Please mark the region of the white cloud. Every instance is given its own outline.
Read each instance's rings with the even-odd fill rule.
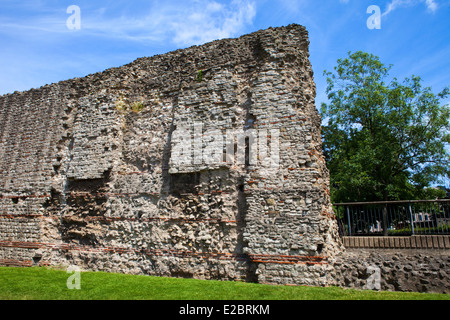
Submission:
[[[256,6],[254,1],[235,0],[226,5],[212,1],[200,1],[179,13],[180,15],[168,23],[167,28],[174,33],[173,41],[179,45],[201,44],[212,40],[234,36],[246,26],[251,24],[256,14]]]
[[[81,76],[114,66],[119,66],[138,56],[143,56],[203,43],[222,38],[236,37],[248,32],[256,15],[256,0],[143,0],[135,3],[104,0],[94,3],[86,0],[78,2],[81,10],[81,29],[74,31],[67,28],[66,21],[70,16],[66,11],[67,5],[62,5],[53,7],[40,1],[34,2],[31,8],[12,0],[1,0],[0,5],[0,39],[6,44],[0,51],[0,69],[3,73],[0,77],[0,94],[20,90],[24,90],[77,76]]]
[[[81,32],[85,35],[106,38],[144,42],[159,42],[163,43],[172,42],[178,46],[196,45],[218,39],[239,36],[247,26],[251,25],[256,15],[256,0],[238,0],[222,1],[216,0],[164,1],[153,0],[149,2],[147,7],[137,12],[120,13],[121,8],[115,6],[112,11],[109,7],[93,10],[81,5]],[[70,16],[64,12],[47,12],[35,17],[30,17],[26,20],[16,21],[9,19],[4,19],[0,24],[0,28],[12,34],[21,34],[25,37],[29,37],[32,31],[35,38],[41,37],[47,39],[70,32],[66,27],[66,19]]]
[[[438,4],[434,1],[436,0],[392,0],[387,6],[385,11],[383,14],[384,17],[396,9],[400,7],[404,7],[413,6],[420,4],[424,4],[427,6],[427,10],[433,13],[437,10],[438,6]]]
[[[192,1],[166,1],[152,7],[148,14],[138,17],[122,16],[113,20],[100,16],[83,23],[83,28],[94,34],[120,39],[140,41],[171,41],[178,46],[196,45],[218,39],[236,36],[247,26],[251,25],[256,14],[256,8],[255,1],[245,0],[236,0],[221,2],[210,0],[194,0]]]
[[[434,0],[426,0],[426,4],[428,8],[431,12],[435,12],[436,11],[438,7],[437,3],[434,2]]]

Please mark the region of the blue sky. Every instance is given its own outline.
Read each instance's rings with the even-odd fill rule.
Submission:
[[[450,84],[450,0],[318,0],[234,0],[230,1],[214,0],[131,0],[125,1],[93,0],[0,0],[0,94],[37,88],[43,85],[89,74],[126,64],[139,57],[150,56],[205,43],[216,39],[236,37],[262,29],[296,23],[306,26],[310,36],[310,58],[315,74],[317,89],[317,105],[326,100],[324,70],[332,70],[337,59],[347,56],[348,51],[360,50],[375,54],[385,63],[394,65],[391,75],[401,79],[414,75],[422,76],[425,86],[431,86],[436,93]],[[369,29],[366,24],[371,15],[366,9],[372,5],[378,6],[381,11],[380,29]],[[70,30],[66,23],[73,12],[66,11],[73,4],[80,8],[80,29]]]

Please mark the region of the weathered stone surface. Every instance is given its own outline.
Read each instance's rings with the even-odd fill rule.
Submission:
[[[76,265],[88,270],[209,279],[256,281],[262,283],[309,285],[334,285],[363,289],[435,292],[449,292],[449,251],[415,251],[412,237],[409,250],[386,250],[366,239],[372,249],[343,250],[331,207],[328,188],[328,172],[321,152],[320,119],[314,104],[315,89],[308,51],[307,31],[297,24],[285,27],[264,30],[236,39],[228,39],[152,57],[139,59],[125,66],[27,91],[0,96],[0,265],[46,265],[61,266]],[[191,161],[180,162],[187,142],[191,142]],[[354,238],[343,239],[357,246]],[[267,147],[266,153],[260,152],[263,145]]]
[[[264,30],[236,39],[227,39],[147,58],[141,58],[125,66],[23,92],[0,96],[0,265],[77,265],[85,269],[169,276],[256,281],[267,283],[325,285],[331,281],[329,260],[342,250],[331,208],[328,189],[328,173],[321,151],[320,118],[314,104],[315,88],[308,50],[309,41],[305,28],[297,25]],[[193,142],[190,161],[183,163],[179,161],[187,142]],[[256,132],[257,143],[252,144],[250,132]],[[268,148],[266,153],[261,152],[263,144]]]
[[[385,250],[373,249],[348,249],[338,255],[330,263],[333,267],[334,278],[337,286],[361,289],[414,292],[450,293],[450,256],[448,250],[395,250],[389,249]]]

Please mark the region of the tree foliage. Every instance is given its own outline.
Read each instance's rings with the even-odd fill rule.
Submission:
[[[448,105],[442,105],[442,101],[448,97],[450,92],[448,87],[436,95],[430,87],[423,87],[421,78],[417,76],[406,78],[401,82],[394,78],[386,84],[391,67],[382,63],[378,57],[358,50],[344,59],[338,59],[334,72],[323,72],[327,77],[327,91],[329,103],[322,103],[321,114],[326,123],[322,128],[324,152],[330,172],[332,197],[334,202],[409,199],[427,196],[426,188],[443,176],[449,176],[450,110]]]

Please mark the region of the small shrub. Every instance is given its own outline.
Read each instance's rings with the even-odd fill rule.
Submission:
[[[131,107],[131,110],[136,113],[140,112],[141,111],[144,109],[144,104],[141,100],[140,102],[134,102]]]
[[[144,107],[144,102],[140,101],[135,102],[130,105],[124,98],[120,97],[115,103],[116,107],[116,111],[117,110],[122,113],[126,113],[131,112],[137,113],[143,110],[145,106]]]

